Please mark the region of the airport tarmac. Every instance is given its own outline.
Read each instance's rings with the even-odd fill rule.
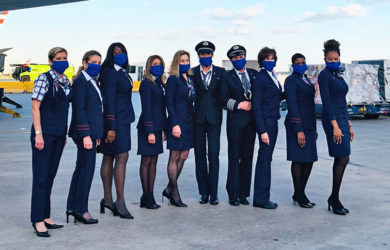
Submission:
[[[199,204],[195,172],[194,155],[192,149],[179,180],[179,188],[183,201],[188,204],[188,208],[179,208],[168,205],[166,200],[161,204],[161,191],[167,183],[166,165],[168,156],[167,151],[159,157],[155,191],[156,200],[163,206],[157,210],[148,210],[139,207],[139,198],[141,194],[141,186],[138,173],[140,157],[136,155],[136,122],[132,126],[132,148],[127,166],[125,192],[128,208],[134,216],[135,220],[126,220],[115,217],[109,212],[99,214],[99,203],[104,191],[99,174],[101,155],[98,155],[94,178],[90,194],[89,209],[93,216],[99,219],[98,225],[66,224],[65,216],[66,200],[76,158],[76,147],[70,139],[66,146],[52,192],[52,219],[57,223],[66,225],[63,229],[51,230],[52,238],[38,238],[33,232],[30,221],[31,171],[31,149],[30,145],[31,107],[30,94],[6,94],[11,98],[23,105],[23,109],[15,110],[23,116],[18,119],[0,112],[0,249],[215,249],[390,249],[390,117],[381,117],[377,120],[366,120],[358,117],[352,120],[356,138],[352,145],[351,161],[347,168],[341,190],[341,201],[351,212],[346,216],[338,216],[328,212],[326,201],[330,193],[331,187],[332,158],[328,156],[326,142],[320,120],[317,121],[319,136],[317,143],[318,147],[319,161],[315,163],[307,189],[307,196],[318,205],[312,209],[293,207],[291,197],[293,190],[289,164],[286,160],[285,130],[283,125],[284,115],[279,124],[279,134],[272,165],[272,177],[271,200],[279,203],[277,210],[265,210],[248,206],[233,207],[229,205],[225,187],[227,172],[227,142],[224,124],[221,139],[219,192],[220,204],[216,206]],[[140,98],[136,92],[133,97],[137,120],[140,113]],[[255,151],[254,166],[257,155]]]

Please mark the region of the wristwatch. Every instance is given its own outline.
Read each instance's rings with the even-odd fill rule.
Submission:
[[[36,130],[35,133],[37,135],[42,134],[42,131],[40,130]]]

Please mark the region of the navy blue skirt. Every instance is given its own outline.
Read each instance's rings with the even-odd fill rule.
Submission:
[[[138,129],[138,147],[137,154],[140,155],[157,155],[163,153],[163,148],[162,131],[154,132],[154,133],[156,140],[155,144],[150,144],[148,141],[148,136],[143,129]]]
[[[303,148],[298,145],[297,134],[293,132],[290,128],[286,127],[287,149],[287,159],[288,161],[304,163],[310,162],[314,162],[318,160],[317,150],[316,143],[316,130],[304,130],[306,144]]]
[[[349,129],[348,116],[346,115],[337,115],[336,113],[336,120],[340,129],[341,129],[343,136],[342,135],[342,140],[340,144],[336,144],[333,140],[333,127],[330,122],[326,119],[322,119],[322,124],[326,135],[329,154],[332,157],[344,157],[349,156],[351,152],[350,145],[350,134]]]
[[[182,129],[182,132],[180,138],[177,138],[173,136],[172,132],[172,128],[168,128],[167,137],[167,149],[174,150],[188,150],[192,148],[193,148],[193,134],[192,125],[191,128],[186,130]]]
[[[99,152],[103,153],[104,154],[115,155],[126,152],[130,151],[131,147],[130,125],[131,124],[125,124],[123,125],[118,125],[116,129],[116,135],[115,140],[111,143],[105,143],[105,141],[107,134],[107,129],[104,133],[104,134]]]

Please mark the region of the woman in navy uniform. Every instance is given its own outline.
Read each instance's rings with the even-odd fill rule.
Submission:
[[[273,70],[276,65],[277,57],[276,50],[265,47],[258,53],[258,62],[261,68],[260,72],[257,74],[253,89],[253,111],[256,123],[256,129],[258,134],[260,145],[257,158],[254,185],[254,197],[253,206],[268,209],[273,209],[277,208],[277,203],[270,201],[271,173],[271,168],[272,156],[277,139],[278,129],[278,121],[280,118],[280,102],[283,97],[282,92],[282,88]]]
[[[333,170],[333,181],[332,192],[328,200],[328,210],[331,206],[334,213],[340,215],[345,215],[350,211],[342,205],[339,199],[339,192],[344,172],[349,161],[350,149],[350,143],[354,138],[354,133],[347,109],[346,96],[348,90],[348,86],[339,71],[340,65],[340,43],[332,39],[324,42],[324,53],[326,68],[318,75],[318,80],[323,107],[322,114],[322,124],[326,135],[329,153],[330,157],[334,157]]]
[[[33,123],[31,128],[32,166],[33,176],[32,187],[31,210],[31,221],[37,236],[44,237],[51,237],[46,229],[54,229],[63,227],[63,225],[57,225],[51,220],[50,215],[51,200],[50,199],[53,182],[57,172],[61,156],[66,142],[67,124],[69,104],[72,97],[72,93],[69,81],[64,73],[69,64],[67,59],[68,53],[64,48],[56,47],[50,50],[48,54],[49,63],[51,67],[49,71],[38,76],[34,83],[32,98],[32,113]]]
[[[228,144],[228,174],[226,187],[229,197],[229,204],[233,206],[245,205],[249,205],[247,198],[250,194],[253,154],[256,135],[255,127],[252,109],[252,100],[253,86],[256,76],[257,70],[246,68],[246,51],[244,47],[240,45],[234,45],[226,54],[231,61],[234,68],[224,74],[221,84],[221,103],[227,110],[227,124],[226,124]]]
[[[292,161],[291,168],[291,172],[294,185],[294,191],[293,200],[295,205],[296,201],[302,208],[311,208],[316,204],[310,202],[306,196],[304,191],[314,163],[317,159],[316,138],[317,140],[316,124],[315,105],[314,101],[315,93],[315,87],[308,78],[304,74],[308,67],[307,67],[304,55],[297,53],[292,56],[293,73],[286,78],[284,86],[287,101],[288,113],[285,119],[286,134],[287,140],[287,160]]]
[[[66,213],[68,222],[69,215],[73,215],[75,219],[86,224],[91,224],[98,223],[98,220],[93,218],[90,214],[88,208],[88,201],[90,189],[93,178],[96,160],[96,148],[100,143],[103,133],[103,102],[101,92],[97,82],[97,78],[101,69],[101,54],[96,51],[92,50],[85,53],[82,60],[82,65],[72,86],[73,90],[72,107],[72,119],[69,131],[69,135],[73,140],[77,146],[77,156],[76,167],[73,174],[67,201],[67,209]]]
[[[169,183],[163,192],[163,196],[169,198],[171,204],[180,207],[188,207],[181,200],[178,188],[177,181],[183,168],[185,160],[188,158],[189,151],[193,146],[193,120],[195,96],[195,91],[190,69],[190,55],[187,51],[179,50],[174,55],[170,68],[169,77],[167,81],[166,94],[166,102],[168,113],[168,120],[169,124],[167,132],[167,147],[170,151],[169,160],[167,170],[169,179]]]
[[[100,205],[101,209],[101,213],[104,213],[104,207],[110,209],[114,214],[126,219],[134,219],[126,207],[124,196],[124,187],[125,181],[126,165],[128,158],[128,152],[131,148],[130,128],[130,124],[135,120],[135,116],[132,104],[132,80],[128,72],[128,58],[126,49],[122,43],[112,43],[108,49],[106,57],[102,65],[102,72],[100,76],[100,80],[104,102],[104,133],[100,151],[104,154],[101,169],[101,177],[103,182],[104,192],[104,199],[102,199]],[[114,204],[112,197],[112,181],[114,175],[117,198]]]
[[[156,167],[159,154],[163,153],[163,142],[166,138],[165,129],[166,131],[166,116],[165,93],[163,85],[163,76],[165,65],[163,59],[157,55],[153,55],[148,58],[146,63],[144,79],[141,83],[139,91],[141,100],[142,110],[137,127],[138,129],[138,150],[137,154],[141,155],[140,176],[143,193],[140,200],[140,206],[150,209],[156,209],[160,207],[155,201],[153,193],[156,174]]]
[[[196,169],[196,176],[200,197],[199,204],[205,204],[210,200],[210,205],[215,205],[219,204],[218,195],[219,162],[220,138],[222,118],[222,107],[220,103],[220,87],[225,70],[212,64],[212,59],[215,49],[214,44],[208,41],[204,41],[197,44],[195,49],[199,57],[200,64],[192,69],[194,76],[194,83],[196,91],[195,113],[194,124],[194,146]]]

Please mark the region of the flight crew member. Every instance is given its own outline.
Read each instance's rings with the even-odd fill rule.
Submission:
[[[226,187],[229,197],[229,204],[234,206],[245,205],[249,205],[247,198],[250,193],[253,153],[256,134],[252,108],[252,87],[255,80],[257,71],[253,69],[246,68],[246,49],[240,45],[235,45],[228,50],[227,55],[231,61],[234,68],[224,74],[220,89],[221,95],[221,101],[223,105],[227,110],[227,120],[228,158],[228,174]]]
[[[315,104],[314,100],[315,94],[315,87],[307,77],[304,72],[308,69],[304,55],[297,53],[292,56],[293,73],[286,78],[284,85],[287,102],[288,113],[285,119],[285,123],[287,143],[287,160],[292,161],[291,166],[291,171],[294,187],[293,201],[298,203],[300,207],[307,208],[311,208],[316,204],[310,202],[305,193],[305,188],[312,169],[313,163],[318,160],[316,142],[317,137],[316,126]]]
[[[215,46],[212,42],[206,41],[202,41],[196,45],[195,49],[198,55],[200,64],[192,69],[196,93],[194,128],[194,146],[196,169],[196,175],[200,197],[199,204],[206,204],[210,200],[210,205],[218,205],[218,194],[219,162],[220,141],[220,137],[222,118],[222,107],[220,103],[220,87],[223,75],[226,71],[222,68],[212,64],[212,58],[215,50]]]
[[[94,174],[96,159],[96,148],[100,143],[103,133],[103,101],[101,91],[98,85],[97,78],[101,69],[101,54],[96,51],[92,50],[85,53],[82,60],[82,65],[72,86],[73,90],[72,107],[72,119],[69,131],[69,135],[73,140],[77,146],[77,156],[76,167],[73,174],[67,201],[67,208],[66,215],[68,220],[69,215],[73,215],[76,220],[88,224],[93,224],[98,223],[98,220],[93,218],[89,212],[88,207],[88,201],[90,189]]]
[[[339,201],[339,192],[345,169],[349,161],[349,156],[351,152],[350,145],[354,138],[354,133],[347,109],[346,97],[348,90],[348,86],[340,72],[340,43],[333,39],[324,42],[324,59],[327,67],[319,73],[318,80],[323,107],[322,114],[322,124],[326,135],[328,147],[329,155],[334,158],[333,169],[333,179],[332,192],[328,200],[328,211],[332,206],[333,214],[346,215],[350,211]]]
[[[101,145],[101,151],[103,154],[103,159],[101,169],[101,174],[104,190],[104,199],[101,200],[101,213],[104,212],[104,208],[110,209],[114,215],[118,215],[122,218],[127,219],[134,219],[128,210],[125,203],[124,192],[126,165],[131,147],[130,124],[135,121],[135,116],[132,103],[132,89],[133,83],[128,71],[129,65],[127,51],[124,45],[120,43],[114,43],[109,46],[106,57],[102,65],[100,80],[104,102],[104,133]],[[117,198],[113,203],[112,194],[112,181],[114,175]]]
[[[157,55],[152,55],[147,59],[144,77],[140,85],[139,94],[140,94],[142,110],[137,127],[138,129],[138,150],[137,154],[141,155],[140,176],[143,193],[140,200],[140,206],[150,209],[156,209],[160,207],[156,202],[154,196],[154,185],[156,174],[156,167],[159,154],[163,153],[163,140],[166,140],[166,132],[167,120],[166,115],[165,92],[163,84],[164,74],[163,76],[165,65],[163,59]]]
[[[63,225],[57,225],[51,220],[50,215],[51,200],[50,199],[53,182],[57,172],[61,156],[66,142],[67,126],[69,103],[72,97],[72,92],[69,80],[64,73],[69,66],[68,59],[68,53],[64,48],[58,47],[54,47],[48,52],[48,57],[51,68],[48,72],[39,75],[34,84],[32,99],[32,113],[33,123],[31,128],[32,166],[33,176],[32,187],[31,210],[31,221],[37,236],[44,237],[51,237],[46,229],[55,229],[63,227]]]
[[[194,104],[196,95],[190,68],[190,55],[187,51],[179,50],[174,55],[170,68],[169,77],[167,81],[166,94],[166,104],[168,112],[168,118],[169,124],[167,134],[167,147],[170,151],[169,160],[167,168],[169,182],[162,195],[169,198],[171,204],[180,207],[187,207],[186,203],[183,203],[180,196],[177,182],[184,165],[185,160],[187,159],[190,149],[193,148],[193,124]]]
[[[256,130],[258,134],[260,145],[258,153],[254,183],[254,195],[253,206],[268,209],[276,209],[277,203],[270,202],[271,172],[271,166],[272,156],[276,142],[278,131],[278,121],[280,118],[280,102],[282,99],[282,88],[273,70],[276,65],[277,58],[276,51],[265,46],[258,54],[258,62],[261,68],[261,69],[257,75],[253,88],[253,111],[256,123]]]

